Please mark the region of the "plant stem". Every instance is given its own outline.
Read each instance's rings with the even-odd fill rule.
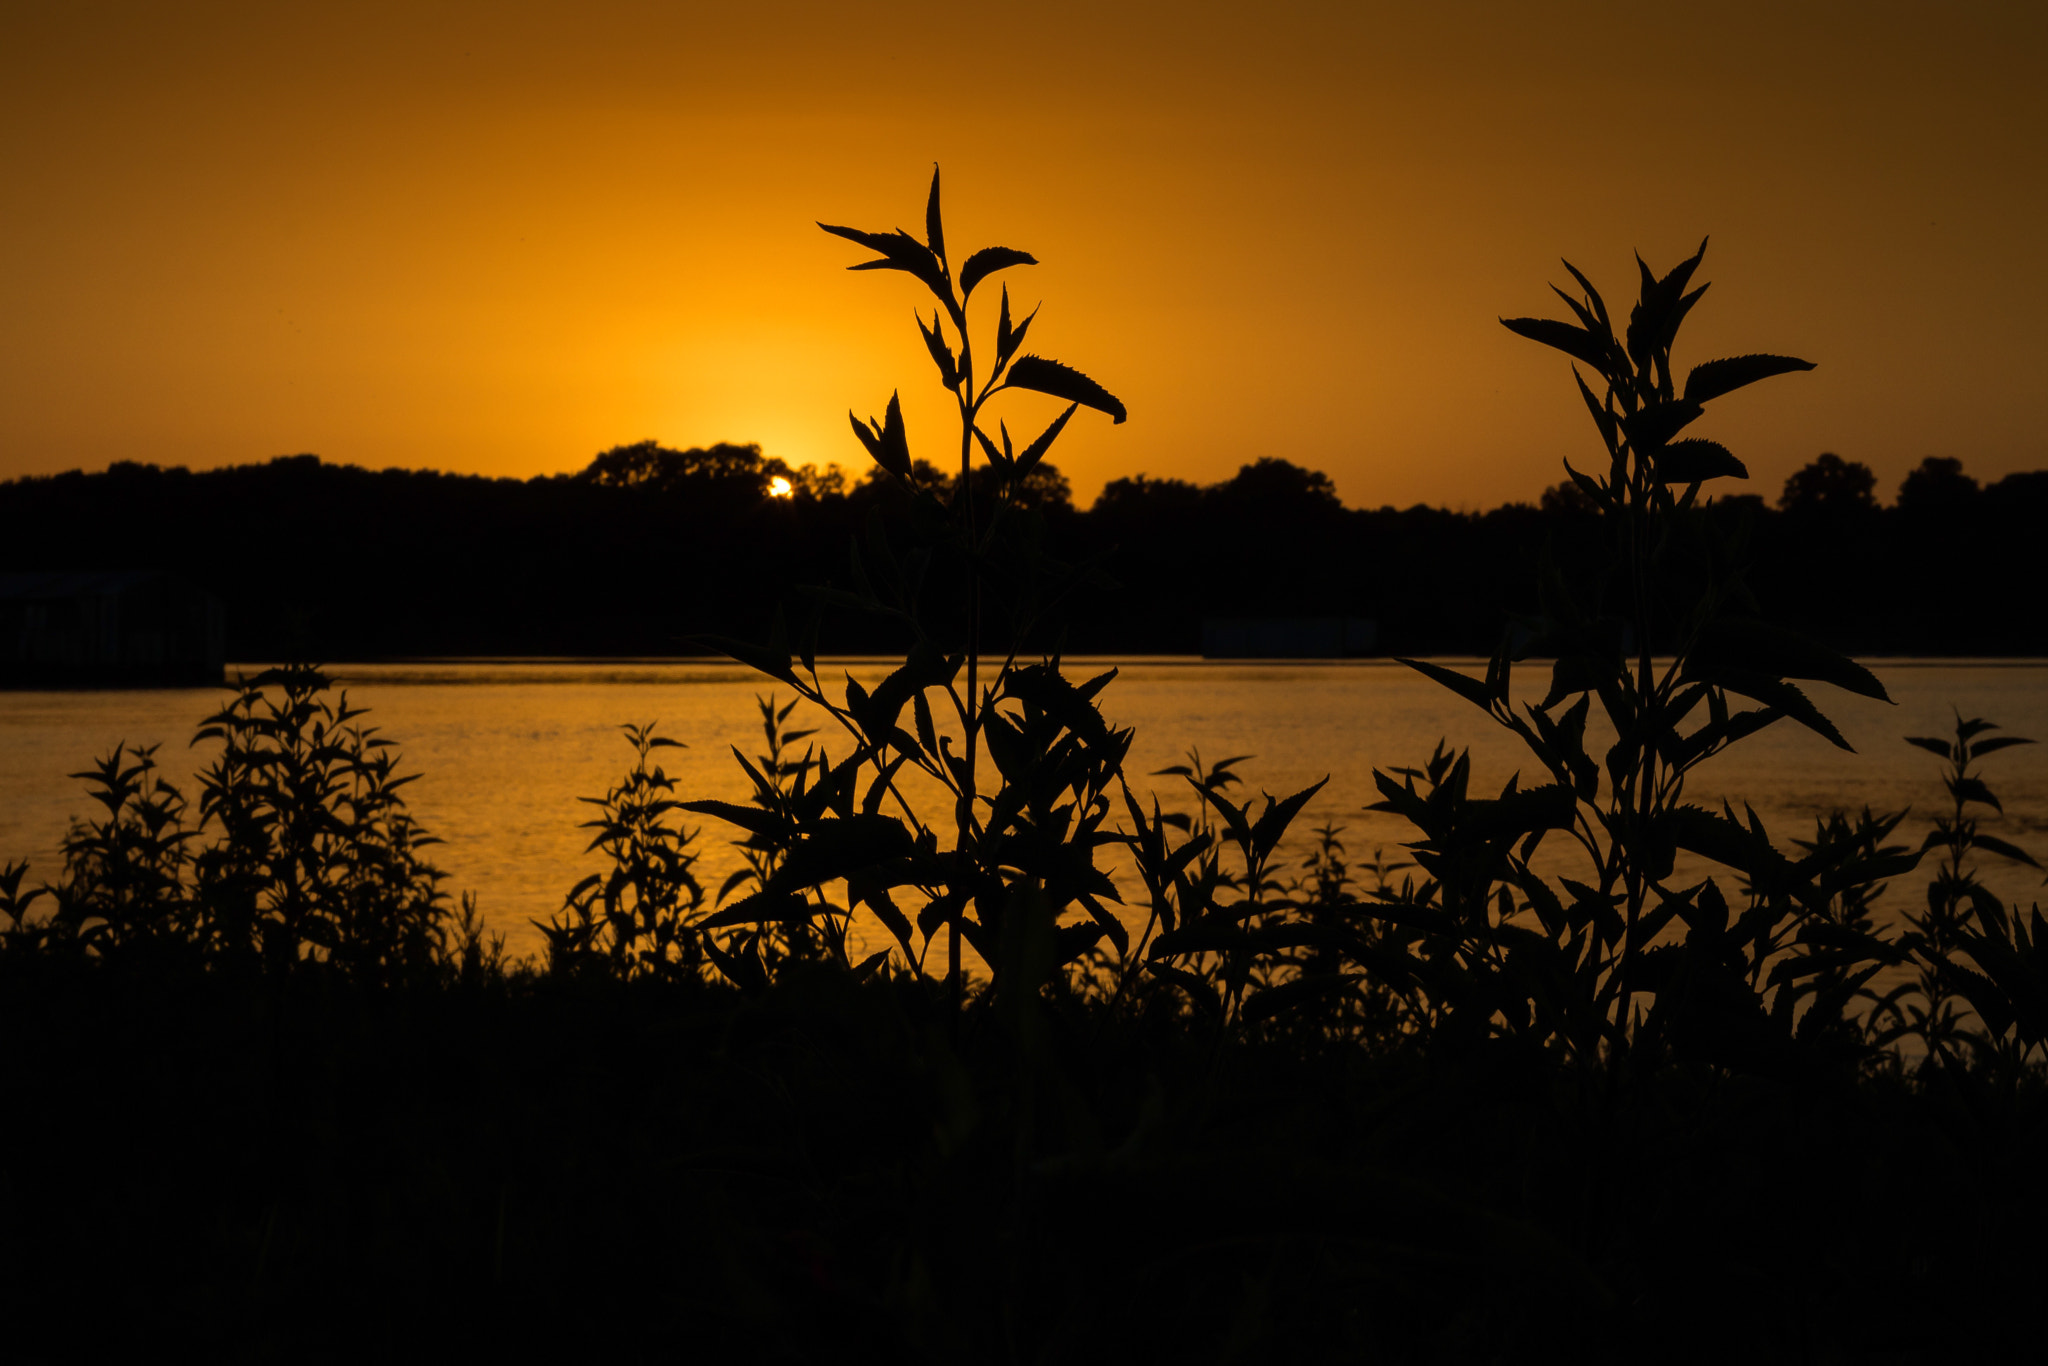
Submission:
[[[955,314],[961,341],[959,406],[961,417],[961,455],[960,488],[967,535],[965,541],[969,595],[969,622],[967,647],[968,693],[965,744],[965,776],[957,814],[957,857],[966,858],[973,835],[973,806],[977,790],[978,726],[981,703],[979,686],[980,594],[971,467],[973,434],[978,404],[973,401],[973,380],[970,338],[963,311]],[[948,970],[952,1025],[957,1042],[964,996],[960,943],[960,917],[965,911],[964,903],[955,907],[949,923]]]

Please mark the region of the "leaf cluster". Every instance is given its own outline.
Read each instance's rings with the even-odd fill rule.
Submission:
[[[201,724],[192,743],[219,742],[221,751],[200,774],[197,817],[182,792],[158,772],[154,748],[121,745],[79,775],[104,814],[74,823],[63,844],[65,867],[58,883],[21,893],[22,865],[11,865],[3,880],[10,946],[139,963],[179,961],[230,972],[325,973],[369,983],[393,983],[457,970],[482,971],[500,950],[486,941],[472,902],[453,912],[425,850],[438,841],[412,818],[401,790],[417,776],[400,774],[394,746],[360,721],[345,692],[330,698],[331,678],[314,666],[286,666],[241,679],[229,700]],[[46,915],[31,916],[29,906],[44,894],[54,903]]]

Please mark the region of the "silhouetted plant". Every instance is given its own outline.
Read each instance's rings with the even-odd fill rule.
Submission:
[[[1975,767],[1986,755],[2033,741],[2013,736],[1985,736],[1999,727],[1981,718],[1963,719],[1958,712],[1953,738],[1909,737],[1906,742],[1943,758],[1951,809],[1937,818],[1921,849],[1941,852],[1936,875],[1928,885],[1926,910],[1912,917],[1911,944],[1917,961],[1919,1002],[1904,1005],[1906,1028],[1923,1039],[1931,1056],[1952,1061],[1959,1043],[2007,1078],[2016,1077],[2032,1056],[2048,1047],[2048,930],[2037,905],[2026,919],[1982,883],[1972,856],[1980,851],[2035,868],[2041,866],[2023,848],[1979,830],[1973,806],[2003,812],[2002,804]],[[1977,1017],[1973,1024],[1957,1003],[1965,1001]],[[1965,954],[1976,966],[1957,960]]]
[[[1126,785],[1123,796],[1134,829],[1126,838],[1152,907],[1141,945],[1144,965],[1155,977],[1179,987],[1204,1015],[1223,1025],[1250,1025],[1351,992],[1363,976],[1325,959],[1306,960],[1296,951],[1337,946],[1347,931],[1329,922],[1353,909],[1345,902],[1322,902],[1303,916],[1298,884],[1282,877],[1275,855],[1292,821],[1329,779],[1279,800],[1266,793],[1263,806],[1233,800],[1228,790],[1242,781],[1233,769],[1249,756],[1235,756],[1205,767],[1196,753],[1188,764],[1172,766],[1155,775],[1182,777],[1199,801],[1194,817],[1162,812],[1155,797],[1150,818]],[[1225,869],[1224,851],[1235,854],[1235,870]],[[1169,828],[1187,832],[1176,847]]]
[[[1515,778],[1493,799],[1471,796],[1468,758],[1440,750],[1426,767],[1376,775],[1384,809],[1405,816],[1425,837],[1410,848],[1427,879],[1386,902],[1387,914],[1413,951],[1392,982],[1411,999],[1439,1044],[1504,1034],[1580,1056],[1621,1059],[1635,1046],[1645,1066],[1664,1050],[1728,1066],[1789,1067],[1801,1002],[1817,1038],[1845,985],[1821,969],[1845,952],[1888,962],[1897,950],[1829,911],[1843,895],[1912,866],[1910,855],[1877,852],[1870,830],[1826,829],[1800,860],[1776,850],[1754,813],[1710,812],[1683,801],[1690,773],[1735,743],[1788,716],[1845,749],[1849,744],[1790,679],[1816,679],[1885,700],[1880,683],[1855,662],[1763,622],[1735,567],[1739,554],[1698,511],[1703,486],[1747,471],[1722,444],[1679,435],[1718,397],[1767,377],[1813,368],[1803,360],[1759,354],[1696,365],[1680,385],[1670,355],[1682,322],[1706,288],[1688,289],[1703,250],[1661,278],[1642,266],[1640,297],[1619,337],[1599,292],[1567,263],[1584,295],[1560,294],[1576,320],[1508,319],[1510,330],[1563,351],[1596,374],[1599,390],[1573,371],[1608,458],[1603,474],[1567,473],[1600,514],[1611,552],[1605,575],[1573,585],[1547,560],[1540,572],[1541,615],[1510,631],[1480,679],[1422,661],[1406,660],[1517,734],[1551,779],[1526,789]],[[1530,866],[1539,845],[1556,834],[1582,849],[1590,875],[1552,885]],[[1726,866],[1741,878],[1748,905],[1732,906],[1713,878],[1685,887],[1671,881],[1681,850]],[[1537,652],[1556,657],[1542,702],[1517,706],[1510,696],[1514,663]],[[1614,742],[1600,759],[1588,751],[1590,704],[1597,700]]]
[[[879,254],[852,268],[901,270],[927,286],[941,306],[920,330],[942,386],[954,397],[959,423],[958,470],[942,501],[913,461],[899,401],[892,395],[883,419],[851,421],[855,434],[907,503],[907,524],[892,530],[877,516],[851,550],[848,587],[812,590],[817,605],[893,619],[913,640],[904,662],[871,692],[850,677],[829,694],[815,666],[815,629],[793,650],[780,623],[765,646],[721,639],[708,642],[791,687],[845,730],[853,749],[835,764],[824,752],[783,791],[756,774],[756,807],[696,801],[688,809],[735,821],[774,865],[756,891],[716,913],[715,925],[796,926],[837,920],[840,910],[815,890],[844,879],[847,913],[865,906],[891,931],[909,965],[922,969],[938,935],[945,938],[945,973],[956,1009],[963,997],[963,939],[1001,974],[1001,920],[1012,905],[1049,917],[1045,930],[1072,908],[1088,918],[1054,933],[1054,966],[1076,960],[1104,936],[1121,943],[1127,934],[1107,905],[1118,894],[1094,854],[1118,837],[1101,827],[1131,733],[1108,727],[1094,701],[1114,671],[1077,686],[1060,673],[1057,655],[1020,665],[1019,654],[1079,575],[1046,555],[1041,517],[1017,496],[1082,405],[1124,421],[1124,405],[1087,375],[1021,349],[1036,313],[1014,321],[1005,287],[997,307],[991,363],[978,365],[968,311],[973,291],[994,272],[1036,262],[1015,248],[987,247],[955,263],[944,237],[937,171],[927,199],[925,237],[820,225]],[[1067,399],[1069,406],[1036,438],[1018,448],[1003,423],[987,431],[990,401],[1014,389]],[[908,766],[944,790],[946,813],[921,810],[897,777]],[[1006,655],[984,678],[985,605],[1002,610]],[[975,478],[977,450],[994,474]],[[1012,894],[1023,883],[1043,893]],[[993,507],[982,506],[992,478]]]
[[[621,727],[637,755],[633,768],[603,796],[579,799],[600,808],[601,815],[581,826],[595,832],[585,852],[602,852],[610,869],[586,876],[569,891],[563,908],[546,923],[532,922],[544,934],[551,973],[567,975],[597,970],[616,978],[687,978],[699,975],[707,958],[699,924],[705,894],[692,869],[699,856],[689,850],[697,835],[672,818],[681,805],[673,796],[675,783],[651,757],[658,748],[682,748],[682,743],[656,735],[653,723]]]
[[[753,785],[752,810],[726,803],[699,803],[693,809],[710,811],[750,832],[735,844],[745,861],[718,890],[721,908],[734,892],[751,884],[758,895],[775,886],[792,851],[785,834],[809,815],[810,776],[814,772],[824,779],[833,769],[828,757],[811,744],[797,757],[790,748],[817,735],[816,729],[785,729],[799,701],[779,705],[772,694],[757,698],[765,750],[751,762],[735,748],[734,757]],[[820,886],[796,890],[809,909],[772,921],[757,920],[744,897],[735,913],[722,910],[706,922],[707,928],[735,927],[725,945],[707,939],[707,951],[726,977],[749,988],[763,986],[787,963],[831,961],[865,976],[887,959],[887,951],[871,954],[857,966],[850,961],[848,945],[852,908],[831,901]]]
[[[47,886],[22,889],[29,866],[25,860],[19,860],[0,865],[0,916],[5,916],[5,925],[0,927],[0,953],[24,955],[47,951],[54,928],[47,917],[32,914],[34,903],[49,894]]]
[[[157,772],[156,746],[130,747],[122,742],[89,770],[69,775],[88,782],[90,796],[106,811],[103,817],[73,820],[61,846],[65,862],[63,879],[53,890],[56,903],[51,929],[75,938],[81,947],[98,954],[197,955],[207,931],[205,909],[188,884],[192,856],[186,845],[199,833],[187,824],[187,803],[181,792]]]
[[[222,954],[251,942],[270,964],[290,964],[310,955],[325,959],[366,980],[381,981],[424,970],[445,951],[446,894],[438,888],[444,875],[420,855],[423,848],[441,842],[418,828],[399,791],[419,775],[399,775],[393,743],[355,722],[366,709],[350,707],[345,690],[329,701],[332,679],[317,667],[286,665],[244,681],[232,700],[202,726],[193,741],[222,740],[219,758],[200,774],[202,820],[220,829],[220,837],[193,857],[197,894],[211,909]]]
[[[439,884],[444,875],[421,856],[436,841],[414,822],[399,790],[413,778],[399,775],[391,743],[359,724],[344,692],[330,702],[331,679],[317,668],[292,665],[242,680],[229,703],[203,722],[192,743],[220,740],[221,752],[201,774],[197,823],[183,794],[156,771],[155,748],[120,745],[81,777],[106,815],[74,823],[64,842],[65,874],[50,891],[55,909],[32,929],[41,948],[64,940],[95,956],[154,962],[173,959],[233,970],[291,971],[313,966],[371,984],[431,977],[449,965],[494,963],[502,946],[489,945],[472,902],[452,917]],[[9,908],[20,932],[29,899],[18,895],[20,872],[10,868]]]

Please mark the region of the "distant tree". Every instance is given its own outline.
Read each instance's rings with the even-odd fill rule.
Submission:
[[[1155,478],[1142,474],[1108,481],[1090,510],[1091,516],[1109,520],[1161,515],[1189,517],[1200,504],[1203,490],[1191,482],[1172,478]]]
[[[1023,476],[1010,482],[1009,494],[1017,507],[1045,513],[1073,512],[1070,482],[1053,464],[1041,461]],[[930,489],[943,503],[951,500],[958,478],[923,459],[912,459],[910,481]],[[985,464],[974,469],[973,484],[977,505],[995,508],[1003,484],[997,471]],[[877,464],[871,467],[858,486],[866,495],[888,499],[900,493],[888,472]]]
[[[2010,474],[1988,487],[1985,492],[2001,511],[2010,514],[2022,511],[2028,514],[2048,514],[2048,470],[2037,470]]]
[[[1598,504],[1575,482],[1568,480],[1545,489],[1539,501],[1539,509],[1546,514],[1563,514],[1589,516],[1597,516],[1600,510]]]
[[[1974,503],[1980,491],[1976,480],[1962,473],[1961,461],[1953,458],[1928,456],[1905,478],[1900,487],[1897,504],[1900,509],[1919,515],[1945,515],[1962,511]]]
[[[1041,461],[1023,476],[1013,481],[1010,493],[1017,506],[1042,513],[1068,512],[1073,510],[1071,487],[1067,478],[1052,464]],[[990,466],[977,466],[974,473],[977,500],[988,499],[987,505],[993,506],[1000,486],[995,472]]]
[[[1240,468],[1236,476],[1226,483],[1214,487],[1215,494],[1233,503],[1278,509],[1297,508],[1339,509],[1341,505],[1332,481],[1326,473],[1301,467],[1278,457],[1263,457]]]
[[[797,468],[778,458],[765,456],[759,443],[717,443],[710,447],[676,451],[649,439],[612,448],[596,457],[575,479],[602,487],[636,488],[663,493],[720,491],[767,497],[777,477],[787,481],[790,495],[801,501],[839,498],[845,491],[844,473],[835,464],[821,472],[809,466]]]
[[[709,447],[679,451],[664,447],[651,439],[615,447],[595,457],[579,477],[582,481],[608,487],[635,487],[667,492],[692,484],[739,482],[767,487],[766,461],[758,443],[741,444],[721,442]]]
[[[1820,510],[1861,510],[1875,508],[1876,476],[1869,467],[1859,462],[1845,461],[1834,453],[1825,453],[1787,479],[1778,506],[1789,512]]]

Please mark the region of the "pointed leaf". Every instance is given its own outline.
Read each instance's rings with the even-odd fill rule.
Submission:
[[[685,636],[687,642],[713,652],[725,655],[762,673],[787,683],[793,687],[799,686],[788,653],[737,639],[714,635]]]
[[[1824,681],[1859,695],[1887,702],[1891,700],[1882,684],[1866,668],[1838,652],[1786,629],[1752,619],[1722,618],[1703,628],[1692,655],[1692,663],[1704,669],[1728,668],[1780,677]]]
[[[972,254],[963,265],[959,276],[962,298],[970,295],[976,286],[990,274],[1013,266],[1038,264],[1036,258],[1025,252],[1005,247],[991,247],[979,250]],[[999,353],[1001,350],[1001,337],[999,328]]]
[[[1706,362],[1692,369],[1685,383],[1683,398],[1689,403],[1702,404],[1752,383],[1781,374],[1814,370],[1814,363],[1790,357],[1756,354]]]
[[[1556,320],[1529,318],[1503,319],[1501,324],[1517,334],[1562,351],[1606,375],[1610,362],[1608,347],[1604,341],[1584,329]]]
[[[907,433],[900,405],[900,393],[892,392],[880,437],[882,452],[876,459],[888,470],[906,481],[910,479],[912,469],[907,440]]]
[[[940,167],[935,162],[934,171],[929,191],[926,215],[926,244],[933,255],[943,261],[946,255],[941,218],[940,179]]]
[[[1062,363],[1034,355],[1027,355],[1017,359],[1010,368],[1006,382],[1008,386],[1044,393],[1105,412],[1119,425],[1127,419],[1126,407],[1092,378]]]
[[[1696,402],[1677,401],[1652,403],[1630,417],[1624,418],[1622,424],[1638,454],[1651,453],[1664,446],[1680,431],[1703,414],[1703,410]]]
[[[911,274],[925,283],[937,294],[950,303],[950,294],[937,258],[928,246],[900,230],[892,234],[869,233],[847,227],[819,223],[820,227],[827,232],[856,242],[880,253],[881,259],[855,264],[849,270],[896,269]]]
[[[920,314],[913,313],[932,359],[940,374],[942,385],[949,390],[956,388],[960,380],[960,375],[951,349],[944,338],[939,315],[935,311],[934,322],[931,327],[926,327]]]
[[[727,802],[709,799],[675,804],[679,809],[698,814],[714,816],[756,834],[774,836],[791,834],[794,830],[789,822],[780,814],[755,807],[742,806]]]
[[[2040,866],[2034,858],[2022,849],[2001,839],[1979,833],[1973,836],[1973,845],[2001,855],[2006,858],[2036,867]]]
[[[1491,697],[1486,683],[1427,661],[1407,658],[1396,658],[1398,662],[1413,668],[1485,710],[1491,712]]]
[[[1015,472],[1020,477],[1029,472],[1043,457],[1081,404],[1073,403],[1053,421],[1043,433],[1036,439],[1017,457]]]
[[[1657,478],[1663,483],[1692,483],[1720,477],[1748,478],[1746,466],[1722,445],[1710,440],[1694,438],[1671,443],[1657,455],[1655,467]]]

